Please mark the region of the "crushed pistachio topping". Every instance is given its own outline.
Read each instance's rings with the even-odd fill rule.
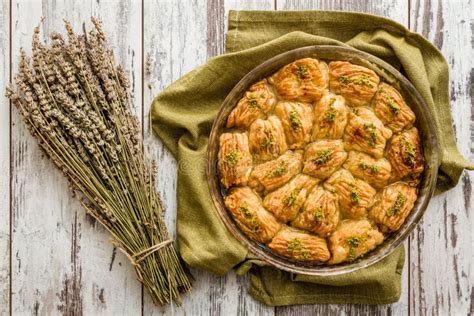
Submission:
[[[264,137],[262,144],[261,142],[261,147],[266,148],[267,148],[272,145],[275,144],[275,139],[271,131],[271,130],[266,128],[265,130],[264,128],[265,139]]]
[[[311,257],[311,252],[302,245],[300,240],[296,238],[295,238],[287,242],[287,249],[288,253],[298,255],[302,257],[303,258],[307,259]]]
[[[252,232],[256,232],[258,231],[260,227],[256,218],[255,214],[250,210],[248,204],[246,203],[244,203],[240,205],[239,210],[242,214],[249,225]]]
[[[398,115],[400,111],[400,108],[392,97],[388,96],[386,99],[386,102],[390,109],[393,115]]]
[[[349,253],[347,259],[350,262],[354,261],[357,258],[355,253],[355,249],[358,248],[361,242],[361,241],[360,237],[356,236],[349,237],[351,238],[346,239],[346,243],[349,247]]]
[[[323,150],[321,150],[317,152],[317,158],[313,159],[314,162],[319,165],[327,163],[331,157],[332,153],[332,151],[327,149]]]
[[[334,104],[336,100],[335,98],[331,98],[329,104],[329,108],[326,112],[326,120],[330,123],[332,123],[336,120],[336,116],[337,112],[334,106]]]
[[[299,80],[301,80],[309,78],[309,71],[307,66],[302,64],[298,65],[297,66],[296,75]]]
[[[225,162],[231,167],[235,167],[240,160],[241,156],[240,152],[234,149],[232,150],[226,155]]]
[[[373,175],[377,175],[380,171],[380,170],[379,166],[375,165],[376,164],[372,165],[367,164],[364,162],[360,162],[358,166],[359,166],[359,168],[365,171],[366,170],[367,170]]]
[[[366,75],[364,74],[358,78],[352,80],[352,82],[356,85],[364,85],[369,87],[370,88],[374,87],[370,81],[369,77]]]
[[[342,85],[349,85],[352,81],[345,75],[341,75],[338,79],[339,83]]]
[[[296,201],[298,197],[299,193],[301,190],[302,189],[296,188],[290,193],[291,194],[287,197],[286,202],[288,206],[292,206]]]
[[[315,212],[315,219],[318,224],[320,224],[322,220],[323,215],[323,211],[321,207],[318,207]]]
[[[406,201],[406,196],[399,192],[398,192],[394,205],[388,209],[386,213],[387,213],[388,216],[393,216],[398,214],[404,205]]]
[[[347,75],[341,75],[338,79],[339,83],[342,85],[346,86],[350,84],[359,85],[364,85],[370,87],[368,88],[372,88],[374,86],[373,85],[370,81],[369,77],[366,75],[364,74],[359,77],[354,79],[350,79]]]
[[[400,142],[402,146],[403,156],[403,158],[405,162],[408,166],[413,167],[416,163],[416,150],[414,145],[407,141],[405,137],[401,137]]]
[[[352,185],[351,187],[350,198],[352,202],[357,203],[360,201],[359,191],[355,185]]]
[[[277,177],[283,175],[286,171],[287,173],[288,162],[284,160],[282,160],[277,167],[269,172],[269,176],[273,177]]]
[[[377,134],[376,127],[373,123],[366,123],[363,125],[365,132],[366,130],[369,135],[369,136],[367,139],[368,144],[372,147],[375,147],[376,142],[377,138]]]
[[[291,128],[294,130],[298,130],[301,128],[302,124],[297,112],[298,111],[293,110],[289,112],[289,119],[291,124]]]
[[[251,96],[247,98],[248,104],[250,109],[255,110],[253,109],[260,108],[260,104],[259,106],[257,99],[253,96]]]

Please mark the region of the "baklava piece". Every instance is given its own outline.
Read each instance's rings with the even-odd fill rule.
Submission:
[[[274,160],[255,166],[250,176],[249,182],[249,186],[260,192],[263,191],[271,191],[280,187],[286,183],[297,174],[301,172],[302,162],[302,154],[287,151],[285,154]]]
[[[380,80],[379,76],[373,71],[367,68],[344,61],[336,61],[330,63],[329,67],[330,79],[330,88],[334,93],[342,95],[350,105],[357,107],[358,106],[362,106],[368,104],[377,90]]]
[[[411,128],[411,129],[394,136],[389,143],[387,153],[387,157],[392,166],[392,182],[406,177],[413,179],[417,179],[423,171],[424,167],[424,161],[422,149],[417,128]]]
[[[384,236],[376,229],[372,227],[368,220],[343,220],[338,228],[329,238],[329,245],[332,255],[332,259],[327,263],[332,264],[337,264],[343,262],[351,262],[367,253],[383,242]]]
[[[348,113],[345,103],[345,99],[341,96],[330,93],[326,93],[316,104],[314,108],[314,124],[312,136],[312,140],[316,140],[325,138],[328,139],[338,139],[342,138],[347,123]]]
[[[307,174],[320,179],[324,179],[330,176],[334,172],[339,169],[346,159],[347,157],[347,153],[344,149],[344,144],[339,140],[321,140],[308,145],[304,155],[304,160],[303,173]]]
[[[306,175],[302,174],[298,175],[291,181],[280,188],[266,195],[263,201],[263,206],[275,216],[280,221],[285,223],[294,219],[300,209],[303,205],[310,190],[317,184],[318,180]]]
[[[386,158],[376,159],[371,156],[364,153],[355,151],[349,152],[348,158],[344,164],[344,168],[348,170],[355,176],[362,179],[377,188],[382,188],[387,185],[388,180],[391,176],[392,167]]]
[[[330,254],[327,245],[327,241],[323,238],[313,235],[304,232],[284,225],[282,228],[268,245],[268,247],[278,254],[295,260],[307,262],[325,262],[329,260]]]
[[[277,116],[272,115],[267,120],[257,119],[250,127],[249,135],[250,149],[253,154],[255,159],[259,162],[266,161],[277,158],[280,155],[287,151],[287,146],[284,131],[281,123]]]
[[[303,58],[305,59],[300,59],[281,68],[278,72],[269,78],[269,82],[274,85],[277,91],[284,100],[297,100],[303,102],[307,102],[311,103],[320,99],[326,91],[328,86],[328,69],[325,63],[313,58]]]
[[[364,181],[353,177],[353,175],[348,171],[344,169],[340,169],[333,174],[324,184],[325,188],[339,197],[339,201],[341,213],[348,218],[355,219],[364,218],[367,214],[367,210],[373,205],[376,192],[376,190]]]
[[[302,210],[291,224],[292,226],[315,233],[321,237],[326,237],[334,231],[340,220],[340,216],[337,196],[318,185],[311,192],[308,196]]]
[[[377,92],[373,100],[374,111],[376,115],[388,128],[397,133],[405,129],[412,127],[415,121],[415,115],[408,105],[405,102],[400,92],[393,87],[385,83],[381,83]]]
[[[345,130],[344,139],[346,150],[355,150],[367,153],[378,159],[382,158],[383,156],[387,140],[392,136],[392,131],[384,126],[383,124],[369,108],[361,107],[354,113],[349,113],[349,122]]]
[[[273,215],[263,208],[262,203],[260,198],[253,190],[248,187],[236,187],[231,189],[229,193],[225,198],[224,202],[227,208],[232,214],[234,219],[241,230],[253,240],[259,242],[266,243],[270,241],[281,227],[281,224],[277,221]]]
[[[258,118],[265,118],[267,114],[271,111],[276,103],[275,97],[269,88],[266,78],[251,86],[244,96],[230,114],[227,121],[227,128],[236,127],[247,127]]]
[[[408,185],[408,184],[401,182],[397,182],[386,187],[380,192],[376,196],[374,205],[369,214],[372,219],[378,224],[383,232],[392,232],[398,230],[405,221],[412,209],[417,198],[417,189]]]
[[[252,158],[249,149],[248,138],[245,133],[223,133],[220,137],[219,141],[218,164],[218,169],[221,180],[221,182],[226,189],[234,185],[246,185],[252,169]]]
[[[290,149],[301,149],[310,141],[311,131],[313,123],[312,115],[312,108],[310,104],[297,102],[279,102],[275,109],[275,113],[281,121],[282,123],[288,145]]]

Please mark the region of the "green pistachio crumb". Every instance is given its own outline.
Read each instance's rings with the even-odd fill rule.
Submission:
[[[363,85],[367,86],[371,88],[373,87],[373,85],[370,81],[369,77],[366,75],[364,74],[359,77],[354,79],[350,79],[347,75],[341,75],[338,79],[339,83],[342,85],[346,86],[350,84],[359,85]]]
[[[241,156],[240,152],[234,149],[235,150],[231,150],[226,156],[225,161],[230,167],[235,167],[240,160]]]
[[[374,87],[370,81],[369,77],[367,75],[363,74],[358,78],[352,80],[352,82],[356,85],[364,85],[369,87],[370,88]]]
[[[286,201],[288,206],[292,206],[296,201],[298,197],[299,193],[301,190],[299,188],[295,188],[290,194],[287,198]]]
[[[335,122],[336,118],[337,112],[334,106],[334,102],[337,100],[335,98],[331,98],[331,99],[329,103],[329,108],[326,113],[326,120],[330,123],[331,123]]]
[[[350,262],[355,261],[353,260],[357,259],[355,252],[355,249],[359,247],[361,242],[361,238],[357,236],[353,236],[347,239],[346,238],[346,243],[349,247],[349,253],[347,259]]]
[[[369,135],[369,136],[367,139],[368,144],[372,147],[376,147],[375,146],[377,139],[377,135],[376,126],[372,123],[365,123],[363,126],[365,131],[367,131]]]
[[[386,102],[390,109],[393,115],[398,115],[400,111],[400,107],[398,106],[393,98],[389,96],[389,97],[386,98]]]
[[[322,220],[323,215],[323,211],[321,207],[318,207],[315,212],[315,219],[318,224],[320,224]]]
[[[269,172],[269,176],[273,177],[277,177],[282,175],[287,172],[288,162],[284,160],[282,160],[277,167]]]
[[[296,75],[299,80],[301,80],[309,78],[309,71],[307,66],[302,64],[298,65],[297,66]]]
[[[288,253],[307,259],[311,257],[311,252],[303,246],[301,242],[298,238],[295,238],[287,242],[287,249]]]
[[[353,184],[351,188],[350,197],[352,202],[357,203],[360,201],[360,198],[358,190],[356,186],[354,185]]]
[[[406,201],[406,196],[399,192],[398,192],[394,205],[390,208],[386,212],[388,216],[393,216],[398,214],[405,203]]]
[[[327,149],[325,150],[321,150],[317,152],[317,158],[313,159],[314,162],[319,165],[324,164],[328,162],[332,154],[332,151]]]
[[[339,83],[342,85],[349,85],[352,81],[345,75],[341,75],[338,79]]]
[[[297,112],[298,111],[293,110],[289,112],[289,119],[291,124],[291,128],[294,130],[298,130],[301,128],[302,124]]]
[[[259,228],[260,230],[260,225],[259,225],[255,215],[249,208],[248,204],[246,203],[242,203],[239,208],[239,210],[242,214],[249,225],[252,232],[258,232]]]
[[[264,137],[262,144],[261,142],[261,147],[266,148],[267,148],[272,145],[275,144],[275,139],[270,129],[264,129],[265,139]]]
[[[365,170],[369,170],[369,171],[372,175],[376,175],[379,174],[380,170],[379,166],[375,165],[376,164],[372,165],[367,164],[364,162],[360,162],[358,166],[359,166],[359,168],[365,171]]]
[[[402,144],[403,156],[404,160],[407,165],[411,167],[415,166],[416,162],[416,150],[414,145],[407,141],[405,137],[402,137],[400,140],[401,146]]]

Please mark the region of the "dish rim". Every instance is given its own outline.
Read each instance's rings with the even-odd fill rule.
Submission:
[[[221,220],[233,236],[246,247],[250,254],[270,265],[282,270],[305,275],[318,276],[331,276],[349,273],[372,265],[384,259],[402,243],[414,229],[421,219],[435,190],[439,164],[439,140],[436,129],[428,122],[433,122],[434,118],[429,108],[419,93],[409,80],[393,67],[383,60],[368,53],[356,49],[343,46],[323,45],[313,45],[290,50],[279,54],[258,65],[244,76],[240,80],[231,90],[223,102],[213,123],[208,141],[206,175],[210,192],[214,206]],[[226,129],[225,125],[228,116],[239,100],[250,86],[260,80],[269,76],[285,65],[299,59],[308,57],[319,59],[326,61],[346,61],[366,67],[373,70],[386,82],[396,87],[401,93],[416,115],[417,122],[416,126],[419,131],[425,158],[425,168],[419,188],[419,193],[413,209],[403,225],[395,232],[385,236],[383,243],[363,257],[353,262],[335,265],[315,265],[284,258],[271,251],[264,245],[252,240],[243,233],[237,225],[224,204],[224,200],[217,171],[217,157],[219,136]]]

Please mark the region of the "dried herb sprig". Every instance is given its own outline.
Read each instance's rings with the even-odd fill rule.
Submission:
[[[18,73],[15,78],[17,88],[7,87],[6,94],[19,111],[21,118],[46,154],[68,179],[71,191],[78,197],[88,213],[101,223],[110,233],[118,247],[128,256],[135,268],[139,279],[144,285],[155,303],[161,305],[172,302],[181,305],[180,293],[191,290],[190,274],[181,262],[164,222],[164,210],[155,186],[156,163],[145,159],[139,121],[130,111],[129,84],[125,72],[121,66],[116,66],[112,51],[108,46],[100,21],[92,17],[95,28],[88,33],[80,36],[75,34],[69,22],[65,21],[67,40],[57,33],[51,34],[51,47],[42,44],[39,38],[40,26],[34,29],[31,59],[21,50]]]

